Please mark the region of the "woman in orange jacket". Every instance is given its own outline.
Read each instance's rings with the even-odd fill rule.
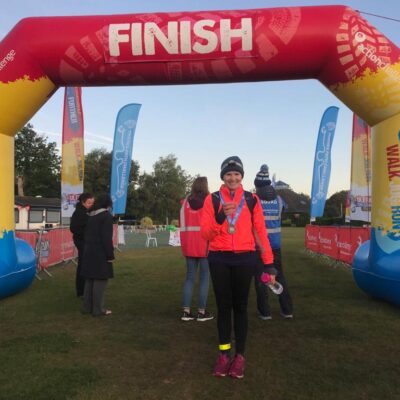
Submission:
[[[201,230],[202,237],[209,241],[209,249],[208,260],[218,311],[217,321],[219,338],[219,355],[213,371],[214,376],[222,377],[228,375],[234,378],[243,378],[245,364],[244,355],[248,324],[247,317],[247,307],[250,284],[257,264],[256,239],[264,264],[264,272],[269,273],[274,284],[276,272],[273,263],[273,255],[267,236],[262,209],[257,196],[244,191],[241,183],[244,175],[243,164],[239,157],[233,156],[228,158],[222,163],[220,176],[224,183],[218,192],[208,195],[204,203]],[[232,310],[235,342],[235,357],[230,360],[232,315]],[[249,195],[253,205],[249,205]]]

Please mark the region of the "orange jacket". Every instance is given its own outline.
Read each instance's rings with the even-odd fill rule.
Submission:
[[[202,217],[203,209],[193,210],[186,198],[185,200],[183,200],[180,212],[180,237],[182,254],[187,257],[207,257],[207,241],[202,238],[200,232],[200,222]]]
[[[262,259],[265,265],[273,263],[273,255],[268,238],[262,209],[259,198],[255,195],[254,196],[257,200],[253,212],[253,225],[251,213],[245,200],[241,212],[235,224],[235,234],[228,234],[228,222],[226,219],[221,225],[216,222],[214,209],[211,194],[206,197],[203,209],[203,214],[201,224],[201,234],[203,238],[209,241],[209,251],[230,251],[234,252],[255,251],[255,234],[257,237],[257,243],[260,249]],[[225,185],[221,185],[220,191],[225,202],[231,202],[229,189]],[[241,186],[235,192],[233,201],[238,205],[244,194],[243,186]]]

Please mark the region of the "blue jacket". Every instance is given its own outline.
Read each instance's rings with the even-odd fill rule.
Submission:
[[[269,241],[272,249],[281,249],[281,217],[282,211],[286,205],[282,198],[278,195],[275,199],[271,200],[260,200],[263,211],[265,223],[267,229]]]

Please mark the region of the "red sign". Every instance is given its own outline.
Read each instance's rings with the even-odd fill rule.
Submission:
[[[352,244],[351,235],[351,230],[347,227],[338,227],[337,241],[336,245],[337,245],[338,260],[342,261],[351,265],[354,253]]]
[[[337,227],[320,227],[319,234],[319,252],[323,254],[327,255],[332,258],[337,259],[337,247],[336,243],[337,239]]]
[[[307,225],[305,235],[305,245],[306,249],[307,249],[314,252],[319,252],[319,226],[313,225]]]
[[[309,250],[326,255],[332,258],[351,264],[355,253],[360,245],[364,242],[370,239],[370,228],[335,227],[331,227],[311,225],[307,225],[306,228],[305,243],[305,247]]]
[[[58,228],[40,232],[36,231],[16,231],[16,237],[17,237],[26,241],[32,246],[36,253],[36,256],[39,257],[39,268],[44,269],[48,267],[77,257],[77,252],[69,228]],[[113,242],[114,246],[117,246],[118,240],[117,229],[117,225],[113,225]],[[40,238],[40,245],[37,244]]]

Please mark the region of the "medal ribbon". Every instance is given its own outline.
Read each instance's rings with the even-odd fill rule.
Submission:
[[[235,213],[233,217],[229,216],[226,216],[228,222],[230,226],[234,227],[241,212],[244,204],[244,194],[243,194]],[[220,201],[223,206],[225,203],[225,201],[223,199],[221,192],[219,192]]]

